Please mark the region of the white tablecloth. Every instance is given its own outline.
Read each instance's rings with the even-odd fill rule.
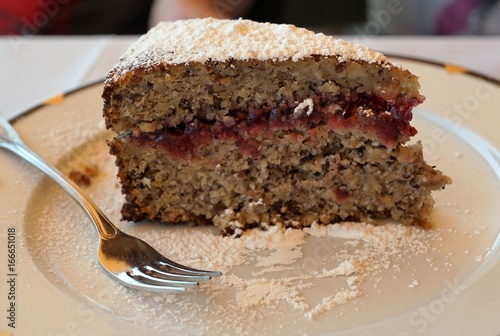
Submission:
[[[136,36],[81,36],[77,37],[0,37],[0,111],[10,119],[25,110],[53,96],[99,79],[103,78],[127,47],[136,40]],[[385,53],[413,57],[461,66],[500,79],[500,37],[391,37],[343,36],[344,39],[363,44]]]

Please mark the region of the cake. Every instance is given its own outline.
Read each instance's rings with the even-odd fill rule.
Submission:
[[[208,18],[159,23],[129,48],[106,78],[103,93],[103,113],[107,127],[117,134],[109,144],[111,154],[115,156],[122,191],[126,199],[121,212],[124,220],[139,221],[214,223],[224,234],[233,234],[249,228],[266,226],[278,223],[291,227],[307,227],[313,223],[326,224],[342,221],[376,222],[388,217],[407,225],[429,226],[429,216],[434,204],[431,192],[445,187],[452,180],[424,161],[421,143],[407,143],[418,131],[410,124],[413,108],[425,100],[419,92],[418,78],[407,70],[389,61],[385,56],[370,49],[294,26],[240,20],[221,20]]]

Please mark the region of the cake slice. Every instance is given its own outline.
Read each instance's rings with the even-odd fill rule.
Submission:
[[[421,144],[404,145],[418,131],[410,125],[413,107],[423,102],[417,77],[401,67],[390,63],[382,54],[341,40],[292,26],[239,20],[194,19],[159,24],[131,46],[106,78],[103,95],[105,124],[118,135],[110,142],[110,151],[116,158],[119,179],[126,198],[122,211],[124,220],[138,221],[146,219],[163,222],[197,221],[214,223],[224,233],[233,233],[247,228],[281,223],[295,227],[309,226],[314,222],[326,224],[341,221],[372,221],[383,218],[392,218],[404,224],[429,225],[428,217],[433,206],[432,191],[444,188],[451,180],[424,161]]]

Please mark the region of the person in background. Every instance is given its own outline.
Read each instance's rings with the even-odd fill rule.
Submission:
[[[179,19],[184,19],[204,17],[229,18],[236,18],[244,15],[247,13],[251,6],[255,4],[256,0],[239,0],[223,1],[213,0],[209,1],[203,0],[156,0],[152,6],[149,21],[150,26],[154,26],[161,21],[167,21]]]
[[[322,31],[335,26],[336,31],[345,24],[356,22],[363,22],[365,14],[365,0],[335,1],[313,0],[242,0],[80,0],[0,0],[0,35],[58,34],[142,34],[159,21],[201,17],[234,18],[242,17],[262,22],[289,23],[310,28],[320,27]]]
[[[235,18],[241,17],[261,21],[280,23],[289,23],[330,34],[364,34],[368,35],[389,34],[500,34],[500,0],[353,0],[347,1],[301,0],[131,0],[0,0],[0,35],[62,34],[142,34],[159,21],[202,17]]]
[[[160,21],[170,20],[178,18],[208,17],[227,18],[236,18],[241,17],[263,22],[288,23],[329,34],[338,34],[343,33],[345,27],[355,24],[361,24],[365,19],[366,6],[365,0],[335,1],[313,0],[210,0],[155,0],[149,20],[151,27]]]
[[[148,28],[161,20],[171,20],[201,17],[231,18],[243,15],[256,0],[115,0],[0,0],[0,35],[63,34],[141,34],[146,32]]]

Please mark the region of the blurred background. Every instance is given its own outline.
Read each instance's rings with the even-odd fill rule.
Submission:
[[[142,34],[159,21],[201,17],[236,18],[241,17],[261,21],[292,24],[328,34],[351,35],[500,35],[500,0],[306,0],[119,0],[0,0],[0,35],[47,35]]]

